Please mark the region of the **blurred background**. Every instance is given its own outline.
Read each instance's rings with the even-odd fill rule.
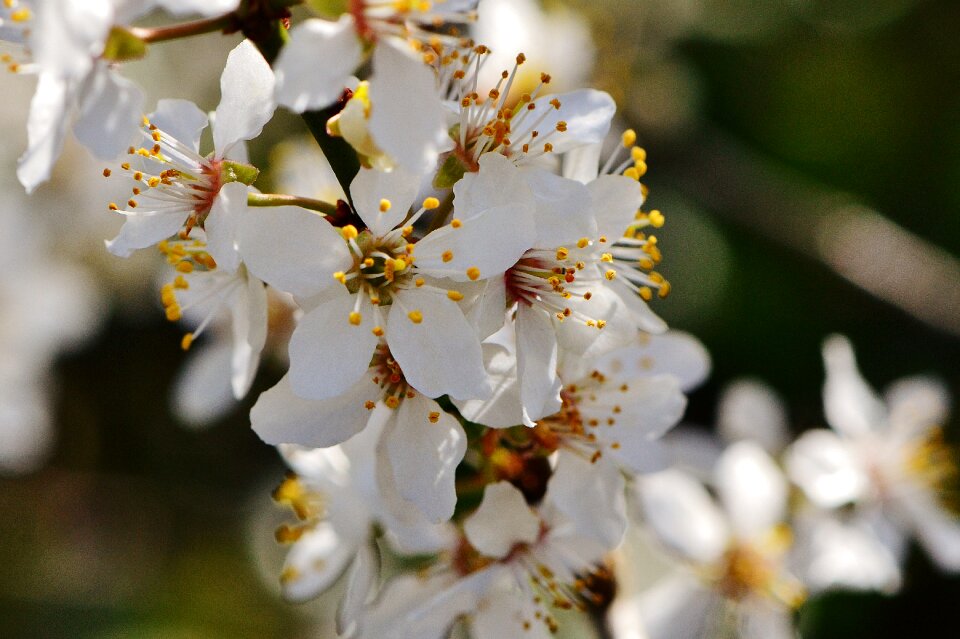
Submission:
[[[762,379],[784,397],[794,431],[822,425],[820,343],[832,331],[850,335],[867,379],[878,388],[905,374],[935,373],[960,395],[960,4],[953,0],[670,0],[481,0],[488,5],[478,38],[512,58],[518,49],[557,79],[556,90],[591,84],[611,92],[620,106],[621,126],[634,126],[649,155],[650,206],[664,212],[668,222],[658,235],[673,293],[654,305],[673,326],[697,334],[714,357],[711,381],[692,395],[687,421],[709,429],[722,388],[744,376]],[[101,241],[114,235],[121,221],[105,209],[112,196],[99,174],[104,167],[70,144],[52,181],[28,199],[14,179],[15,162],[25,144],[24,120],[34,82],[8,75],[1,110],[0,221],[0,538],[0,637],[328,638],[331,599],[298,606],[280,602],[276,578],[282,553],[271,532],[284,515],[269,498],[285,472],[277,456],[250,431],[245,415],[254,398],[282,374],[282,363],[267,361],[248,400],[202,428],[195,410],[170,410],[176,387],[219,396],[183,373],[191,358],[178,348],[182,329],[165,322],[158,298],[162,258],[148,250],[126,261],[108,255]],[[799,614],[803,638],[954,636],[940,624],[960,599],[960,579],[940,576],[919,551],[911,554],[904,591],[897,596],[838,594],[814,598]],[[185,97],[212,111],[219,98],[217,78],[235,38],[212,35],[153,47],[148,58],[123,67],[146,90],[148,110],[159,97]],[[306,130],[298,119],[280,112],[251,150],[254,163],[269,170],[271,146]],[[957,417],[947,435],[957,441]]]

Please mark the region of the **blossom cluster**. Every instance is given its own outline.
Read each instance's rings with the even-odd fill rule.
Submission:
[[[280,579],[286,598],[301,601],[318,596],[343,576],[347,584],[336,617],[341,636],[375,638],[445,637],[460,622],[478,639],[550,635],[564,610],[601,612],[610,602],[611,583],[621,587],[608,619],[613,636],[702,636],[707,624],[731,623],[745,637],[793,636],[791,615],[811,590],[833,587],[896,589],[907,538],[913,533],[944,568],[960,570],[960,525],[939,505],[956,467],[933,427],[946,416],[946,392],[931,382],[912,380],[897,386],[884,404],[857,374],[850,346],[840,337],[827,342],[826,414],[834,431],[810,431],[787,448],[756,428],[774,410],[751,396],[733,408],[732,444],[693,474],[684,469],[704,451],[669,433],[683,417],[687,393],[701,383],[711,367],[705,350],[692,336],[669,330],[654,308],[670,291],[656,234],[665,216],[645,206],[647,159],[634,131],[619,129],[613,98],[592,88],[552,93],[552,77],[516,53],[507,68],[490,70],[491,48],[467,35],[485,3],[477,0],[312,2],[317,16],[291,21],[290,2],[157,0],[87,2],[7,0],[0,8],[0,36],[16,50],[4,58],[11,71],[38,76],[18,177],[28,193],[48,178],[68,131],[105,163],[104,178],[123,187],[124,198],[105,207],[125,222],[105,248],[121,258],[147,248],[160,252],[171,268],[159,294],[168,320],[188,325],[180,346],[206,358],[184,382],[181,398],[201,418],[248,394],[264,353],[279,352],[290,361],[286,375],[256,400],[249,421],[264,443],[276,446],[291,470],[273,496],[293,514],[275,535],[290,548]],[[161,99],[147,115],[141,90],[122,75],[123,62],[146,55],[148,44],[210,31],[242,32],[246,38],[229,53],[220,81],[221,103],[209,114],[188,100]],[[634,593],[624,586],[638,568],[621,551],[636,529],[656,540],[681,568],[663,584]],[[281,108],[302,115],[318,143],[285,145],[269,167],[251,164],[246,149]],[[131,24],[158,7],[175,16],[200,15],[195,21],[151,29]],[[380,578],[382,553],[409,558],[415,568]],[[259,169],[269,169],[283,193],[262,193]],[[806,499],[790,512],[787,477]]]

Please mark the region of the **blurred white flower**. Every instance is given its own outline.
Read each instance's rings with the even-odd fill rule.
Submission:
[[[900,556],[905,537],[914,536],[943,570],[960,571],[960,521],[948,502],[956,488],[958,470],[955,452],[944,442],[941,426],[949,411],[949,396],[941,382],[923,377],[906,378],[892,385],[883,399],[874,392],[858,371],[852,347],[846,338],[834,335],[825,342],[823,352],[827,373],[824,389],[825,413],[832,430],[816,429],[805,433],[789,449],[786,459],[790,477],[816,506],[829,509],[854,504],[856,516],[865,518],[860,528],[878,530],[875,521],[884,531],[875,537],[896,557]]]

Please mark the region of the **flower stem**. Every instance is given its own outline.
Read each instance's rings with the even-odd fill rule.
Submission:
[[[248,193],[248,206],[255,207],[288,206],[298,206],[310,210],[319,212],[325,215],[333,215],[337,210],[336,204],[332,204],[321,200],[297,196],[282,194],[268,194]]]
[[[161,42],[214,32],[221,31],[232,26],[234,13],[180,24],[154,28],[132,27],[128,30],[138,38],[147,43]]]

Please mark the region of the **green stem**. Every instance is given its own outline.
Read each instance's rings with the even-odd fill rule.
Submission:
[[[221,16],[168,26],[152,28],[136,27],[129,28],[130,33],[146,43],[162,42],[214,32],[221,31],[230,27],[233,23],[234,13]]]
[[[248,193],[248,206],[255,207],[290,206],[295,206],[319,212],[325,215],[333,215],[337,209],[336,204],[332,204],[321,200],[297,196],[282,194],[268,194]]]

